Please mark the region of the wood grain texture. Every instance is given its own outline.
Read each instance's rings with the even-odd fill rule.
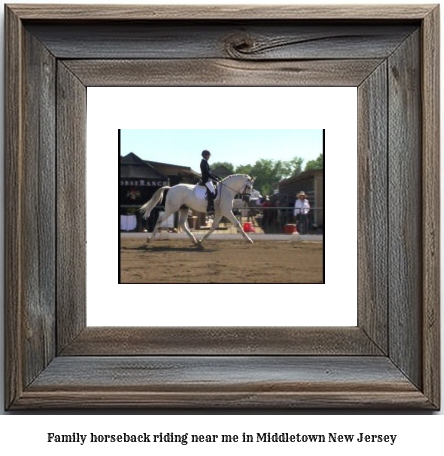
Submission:
[[[58,357],[26,392],[17,407],[37,407],[42,404],[53,407],[127,407],[142,408],[148,405],[158,408],[242,408],[257,407],[291,408],[295,407],[336,408],[382,408],[414,407],[431,408],[428,402],[386,357],[217,357],[199,356],[195,357]]]
[[[45,372],[33,384],[33,391],[57,386],[59,390],[72,391],[82,387],[89,389],[100,388],[114,390],[127,386],[133,390],[145,390],[149,392],[210,391],[226,389],[226,384],[232,383],[232,392],[255,389],[259,391],[274,390],[289,391],[294,390],[296,382],[301,389],[305,383],[305,390],[340,390],[345,383],[354,384],[357,391],[386,391],[391,389],[404,391],[415,391],[410,382],[384,357],[320,357],[316,358],[287,356],[282,358],[254,357],[215,357],[209,356],[167,357],[163,356],[149,357],[130,357],[125,359],[121,357],[58,357]],[[109,385],[107,376],[99,375],[102,370],[113,376],[113,382]],[[385,366],[384,375],[380,375],[380,366]]]
[[[439,5],[424,19],[421,38],[422,48],[422,53],[425,57],[422,66],[422,86],[421,93],[423,114],[422,121],[422,194],[423,202],[422,227],[424,240],[423,245],[423,283],[427,285],[423,287],[423,317],[422,325],[424,349],[422,362],[424,367],[423,384],[424,390],[433,403],[439,404],[441,395],[439,385],[440,359],[440,333],[439,329],[440,315],[440,206],[440,185],[439,181],[440,159],[440,136],[439,132],[440,118],[440,69]]]
[[[39,5],[11,4],[7,6],[19,17],[23,20],[61,20],[65,21],[118,20],[212,20],[270,19],[285,20],[292,19],[311,20],[420,20],[427,16],[432,8],[437,5],[376,5],[319,5],[288,5],[266,6],[244,5],[209,5],[205,6],[175,5],[106,5],[106,9],[103,5]]]
[[[420,53],[419,44],[420,36],[419,31],[407,40],[388,60],[389,131],[388,204],[389,209],[388,266],[390,272],[389,289],[389,354],[394,363],[420,388],[422,381],[421,370],[422,346],[421,339],[417,337],[421,332],[421,313],[423,286],[428,286],[422,282],[422,204],[421,121],[421,94]]]
[[[288,61],[235,61],[227,59],[145,60],[91,60],[64,60],[65,65],[87,86],[91,87],[112,86],[131,86],[135,87],[148,86],[301,86],[357,86],[383,61],[379,59]]]
[[[358,242],[359,248],[358,255],[358,324],[380,348],[384,354],[388,353],[387,327],[388,323],[388,303],[387,299],[388,285],[388,260],[388,177],[387,173],[388,135],[387,65],[385,60],[360,86],[358,92]]]
[[[382,355],[380,350],[364,331],[356,327],[309,328],[283,327],[247,327],[213,327],[209,328],[175,327],[145,327],[141,328],[121,327],[87,327],[60,355],[65,356],[101,356],[118,355],[122,356],[149,355],[322,355]]]
[[[85,181],[86,169],[86,87],[59,61],[57,71],[57,216],[57,324],[59,329],[57,344],[59,352],[76,337],[86,325],[86,185]]]
[[[5,184],[5,244],[5,391],[5,407],[7,408],[22,394],[24,369],[23,356],[23,333],[22,329],[23,317],[22,269],[23,251],[20,234],[23,228],[22,217],[22,209],[23,191],[22,184],[23,128],[23,87],[21,73],[21,44],[23,37],[23,32],[19,20],[7,9],[5,15],[5,128],[5,170],[4,174]]]
[[[364,23],[357,25],[337,24],[333,25],[301,22],[246,21],[170,22],[161,22],[115,23],[107,23],[39,24],[29,24],[28,29],[46,45],[57,58],[98,59],[189,59],[203,58],[240,60],[331,59],[387,58],[418,26],[413,24],[393,25],[378,24],[378,27]]]
[[[6,316],[6,407],[10,409],[99,407],[300,408],[439,408],[439,264],[436,252],[438,245],[438,128],[437,8],[433,6],[381,7],[277,7],[179,8],[21,5],[6,8],[6,58],[7,74],[6,165],[9,202],[5,231],[7,263]],[[388,124],[387,177],[389,223],[387,240],[376,238],[381,229],[370,224],[359,235],[366,241],[362,262],[358,328],[272,328],[266,338],[260,328],[175,329],[172,334],[168,328],[85,328],[85,190],[86,82],[129,85],[142,82],[146,61],[117,60],[105,62],[113,51],[92,46],[98,57],[92,62],[76,61],[77,43],[70,38],[63,43],[67,59],[53,66],[48,42],[32,33],[30,23],[47,20],[47,26],[84,22],[92,30],[100,21],[103,26],[110,18],[138,23],[141,18],[161,23],[190,19],[190,27],[223,18],[237,33],[215,47],[216,37],[205,51],[205,33],[199,46],[186,42],[176,55],[203,55],[195,69],[187,72],[187,60],[170,62],[157,58],[160,70],[157,79],[172,77],[180,87],[197,68],[206,68],[203,81],[229,79],[233,85],[254,80],[253,74],[268,85],[274,79],[282,83],[314,81],[363,81],[359,89],[360,131],[359,187],[371,201],[361,202],[359,210],[367,222],[376,211],[369,206],[383,204],[384,114]],[[300,62],[301,42],[293,40],[292,20],[299,28],[319,19],[329,19],[329,26],[344,27],[345,21],[370,20],[377,31],[384,24],[383,43],[388,44],[386,26],[419,27],[402,40],[387,59],[374,58],[373,50],[360,50],[362,58],[341,63],[350,75],[340,76],[336,58],[318,59],[330,38],[310,36],[304,62]],[[33,235],[26,239],[26,233],[37,226],[39,234],[51,232],[53,224],[33,219],[36,213],[30,204],[34,196],[56,220],[56,320],[50,309],[51,272],[31,270],[25,263],[28,257],[38,270],[50,262],[52,244]],[[43,176],[49,176],[54,157],[43,149],[54,109],[50,84],[56,84],[56,182],[43,189]],[[258,19],[283,29],[270,35],[270,26],[242,35],[234,24],[237,20],[252,23]],[[338,43],[339,33],[333,36],[331,54],[347,47],[356,54],[358,47],[351,33]],[[389,283],[385,297],[381,253],[387,244]],[[52,353],[48,329],[57,329],[56,354]],[[409,193],[420,191],[420,216]],[[167,74],[175,67],[187,77]],[[385,90],[388,109],[380,109]],[[226,53],[212,60],[216,48]],[[29,180],[33,195],[25,190]],[[49,200],[56,191],[56,205]],[[389,84],[384,87],[384,70]],[[31,319],[35,314],[41,325]]]
[[[24,31],[20,23],[7,12],[6,16],[8,39],[7,44],[6,73],[8,82],[6,116],[6,128],[11,133],[6,140],[6,171],[5,175],[6,191],[5,207],[7,216],[5,229],[7,266],[6,287],[6,317],[16,324],[7,324],[7,358],[6,369],[7,375],[5,400],[7,404],[45,368],[55,355],[55,227],[53,215],[55,210],[55,102],[54,59],[36,39]],[[22,78],[22,69],[30,75],[28,79]]]
[[[25,32],[25,70],[29,77],[25,79],[24,98],[26,104],[24,118],[23,171],[21,183],[25,197],[22,209],[22,224],[29,229],[21,231],[23,251],[25,255],[23,275],[26,279],[23,283],[23,298],[26,305],[22,308],[25,315],[25,348],[26,368],[25,384],[30,384],[55,355],[55,313],[55,265],[56,261],[55,242],[55,166],[56,128],[55,59],[41,44],[36,38]]]
[[[241,392],[229,392],[230,385],[227,385],[227,391],[221,392],[180,392],[168,393],[158,392],[152,393],[140,391],[119,392],[98,390],[91,390],[59,392],[55,389],[49,390],[28,390],[14,406],[15,410],[24,410],[45,408],[54,409],[126,409],[152,409],[156,410],[167,409],[173,414],[175,410],[190,409],[197,409],[204,411],[219,409],[224,409],[230,412],[241,410],[244,414],[252,411],[266,414],[278,409],[283,413],[287,413],[293,409],[314,409],[322,411],[333,409],[357,409],[361,412],[368,410],[393,410],[397,412],[407,410],[429,410],[433,412],[433,408],[424,396],[419,391],[409,391],[405,392],[397,390],[370,392],[355,392],[352,384],[344,384],[342,391],[327,391],[311,392],[305,391],[272,393],[265,391]]]

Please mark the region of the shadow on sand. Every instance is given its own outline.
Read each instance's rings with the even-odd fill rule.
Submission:
[[[167,252],[203,252],[208,253],[212,252],[216,250],[215,248],[210,248],[204,245],[194,245],[190,244],[189,246],[163,246],[148,244],[149,243],[138,246],[130,247],[126,246],[121,248],[122,251],[134,251]]]

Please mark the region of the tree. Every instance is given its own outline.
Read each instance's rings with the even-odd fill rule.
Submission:
[[[249,164],[245,165],[240,165],[235,168],[235,173],[240,174],[247,174],[251,176],[251,174],[252,166]]]
[[[302,170],[303,159],[299,157],[295,157],[291,160],[287,161],[264,159],[257,160],[254,165],[249,164],[236,166],[228,162],[218,162],[212,163],[211,168],[214,170],[223,165],[233,173],[246,174],[256,178],[255,188],[260,191],[261,195],[271,194],[281,180],[298,175]]]
[[[314,160],[308,161],[305,167],[305,171],[309,170],[322,169],[324,168],[324,160],[323,153],[322,153]]]
[[[274,160],[260,159],[253,165],[249,173],[251,177],[256,176],[256,187],[263,195],[272,193],[272,191],[277,181],[278,177],[281,173],[281,169],[282,165],[280,161],[275,162]]]
[[[278,184],[280,180],[297,174],[301,172],[303,159],[296,157],[290,161],[263,159],[258,160],[253,166],[249,165],[244,165],[236,167],[236,173],[243,173],[248,174],[253,177],[256,176],[256,183],[255,187],[259,190],[262,195],[271,194]]]
[[[287,174],[282,177],[285,178],[296,176],[302,172],[302,169],[303,159],[299,157],[294,157],[293,159],[288,162],[283,162],[286,163],[288,170]]]
[[[213,169],[217,169],[218,167],[223,166],[227,168],[230,172],[234,173],[234,165],[228,162],[215,162],[211,164],[211,168]]]

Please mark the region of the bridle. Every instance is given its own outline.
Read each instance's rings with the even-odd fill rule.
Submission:
[[[241,196],[244,201],[249,201],[249,198],[250,200],[253,185],[251,180],[250,179],[244,184],[243,191],[241,192],[239,192]],[[244,199],[248,196],[248,200]],[[247,190],[249,190],[248,192],[247,194]],[[249,184],[251,185],[246,185]]]
[[[253,178],[249,178],[245,183],[240,191],[238,191],[229,186],[222,181],[220,183],[221,187],[224,186],[228,188],[237,194],[240,194],[243,200],[245,201],[245,198],[248,197],[248,201],[249,200],[253,186],[254,179]],[[246,191],[249,190],[249,192]]]

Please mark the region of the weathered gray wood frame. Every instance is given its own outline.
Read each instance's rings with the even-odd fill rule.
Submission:
[[[61,408],[200,408],[306,408],[415,408],[436,410],[440,407],[439,374],[439,10],[437,5],[316,7],[193,7],[30,5],[7,5],[5,11],[6,49],[6,216],[6,409]],[[86,87],[117,85],[325,85],[358,87],[358,327],[345,328],[92,328],[85,325],[85,151]]]

